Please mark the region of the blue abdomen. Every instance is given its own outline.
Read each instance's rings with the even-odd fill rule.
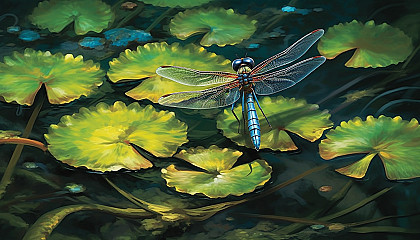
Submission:
[[[257,151],[260,147],[260,127],[258,118],[254,103],[254,101],[252,93],[248,93],[247,96],[247,106],[248,124],[248,128],[250,133],[251,139]]]

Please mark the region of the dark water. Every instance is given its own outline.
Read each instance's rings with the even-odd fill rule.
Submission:
[[[387,232],[353,233],[350,228],[335,232],[324,228],[316,230],[308,224],[284,235],[285,228],[292,222],[252,217],[245,214],[288,216],[298,218],[321,218],[313,215],[326,209],[329,199],[351,180],[352,185],[345,198],[323,215],[335,213],[354,205],[386,188],[395,187],[390,191],[360,208],[329,222],[352,223],[388,216],[408,215],[404,217],[392,218],[363,226],[391,226],[400,229],[419,229],[420,186],[417,178],[401,182],[387,180],[381,160],[374,158],[364,179],[357,180],[341,175],[331,168],[314,173],[267,196],[241,204],[220,212],[203,221],[163,222],[157,214],[152,221],[99,211],[78,211],[69,215],[53,230],[48,239],[388,239],[419,239],[420,234]],[[216,119],[205,117],[191,110],[172,109],[178,119],[196,127],[188,134],[189,142],[179,148],[216,145],[240,150],[245,154],[238,160],[238,164],[248,163],[256,159],[265,159],[273,169],[272,177],[265,187],[244,196],[215,199],[181,193],[167,187],[160,175],[160,169],[174,163],[182,165],[176,158],[158,159],[154,168],[132,172],[124,171],[102,174],[71,167],[58,161],[48,152],[44,153],[32,147],[25,147],[15,170],[14,177],[0,203],[0,227],[1,239],[38,239],[24,234],[44,214],[64,206],[79,204],[98,204],[120,208],[138,208],[113,188],[104,180],[104,175],[122,189],[144,200],[158,204],[172,203],[177,206],[199,207],[222,202],[238,200],[261,194],[267,189],[295,177],[305,171],[325,163],[318,153],[318,141],[312,143],[292,134],[292,138],[300,150],[289,152],[282,152],[265,149],[259,152],[238,145],[223,136],[216,126]],[[407,14],[420,14],[420,3],[414,0],[396,1],[326,1],[303,0],[289,1],[215,1],[200,6],[229,8],[258,20],[258,29],[251,39],[237,45],[221,47],[213,45],[205,49],[231,60],[246,55],[253,57],[257,63],[281,51],[304,35],[315,29],[322,28],[326,30],[336,24],[357,20],[363,22],[373,19],[378,24],[385,22],[392,25]],[[329,60],[296,86],[280,93],[286,97],[304,98],[310,103],[318,103],[321,109],[329,109],[334,126],[358,116],[364,119],[369,115],[400,116],[406,120],[419,117],[419,89],[411,88],[387,94],[374,101],[372,99],[382,93],[404,87],[420,87],[420,77],[419,54],[413,56],[406,74],[398,77],[374,94],[345,105],[343,95],[359,90],[370,89],[400,69],[402,64],[381,68],[348,68],[343,65],[353,55],[351,50],[340,55],[333,60]],[[26,48],[53,52],[71,53],[100,63],[103,70],[108,70],[110,61],[126,48],[135,49],[140,44],[133,42],[124,48],[107,46],[103,49],[64,48],[63,42],[78,42],[83,36],[75,35],[71,25],[58,34],[38,29],[27,19],[40,1],[4,0],[0,2],[0,14],[11,13],[17,15],[21,29],[31,29],[40,33],[41,39],[29,43],[18,39],[17,35],[6,32],[7,27],[13,25],[14,19],[8,16],[0,22],[0,57],[9,56],[14,51],[22,52]],[[142,81],[112,84],[108,79],[101,88],[110,94],[100,94],[79,99],[64,105],[44,104],[29,138],[45,143],[44,135],[51,124],[57,124],[63,115],[71,115],[83,107],[95,105],[99,102],[113,103],[118,100],[128,103],[136,101],[123,94]],[[0,102],[0,130],[12,130],[23,131],[34,107]],[[176,8],[150,31],[154,41],[179,42],[183,45],[190,43],[199,43],[202,35],[193,36],[182,41],[169,34],[167,26],[171,18],[184,9]],[[124,25],[139,29],[145,29],[168,8],[145,5],[142,13],[133,18]],[[4,172],[15,145],[0,145],[0,169]],[[279,19],[281,8],[288,5],[301,9],[312,10],[307,14],[289,14]],[[67,193],[64,188],[68,183],[76,183],[84,186],[86,191],[76,194]],[[417,29],[416,36],[412,36],[414,48],[419,44],[420,21],[416,20],[406,29]],[[349,163],[357,158],[348,157],[341,160],[327,162],[334,167],[344,166],[343,161]],[[139,100],[141,105],[152,105],[158,109],[170,109],[147,100]],[[261,45],[256,49],[248,49],[246,43],[253,40]],[[319,187],[327,185],[334,187],[331,192],[319,192]],[[312,47],[305,57],[318,55],[316,47]],[[281,35],[269,38],[266,34],[278,31]],[[118,11],[116,21],[121,19],[123,11]],[[109,5],[120,4],[116,1],[106,0]],[[85,36],[102,36],[95,33],[89,33]],[[328,95],[341,88],[337,94]]]

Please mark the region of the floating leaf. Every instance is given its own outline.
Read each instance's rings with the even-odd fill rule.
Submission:
[[[420,177],[420,162],[418,156],[420,156],[420,128],[417,120],[413,118],[410,122],[403,120],[399,116],[392,118],[381,115],[378,119],[368,115],[366,122],[357,117],[347,122],[343,122],[337,127],[326,134],[327,139],[322,140],[319,146],[320,156],[327,160],[344,155],[360,153],[367,153],[367,155],[360,160],[352,164],[342,168],[337,169],[338,172],[351,177],[358,178],[364,177],[370,163],[374,156],[379,155],[384,165],[387,177],[392,180],[405,179]]]
[[[171,8],[179,6],[180,7],[185,8],[189,8],[201,5],[209,2],[213,0],[143,0],[141,1],[147,4],[151,4],[155,6],[166,7],[171,7]]]
[[[200,34],[205,34],[200,43],[202,46],[210,46],[215,44],[221,47],[228,45],[235,45],[250,37],[256,31],[256,20],[251,20],[245,15],[235,13],[232,9],[214,8],[207,9],[193,9],[178,13],[171,21],[169,26],[171,33],[179,39],[184,40],[193,35]]]
[[[155,73],[157,68],[163,65],[172,65],[183,66],[195,69],[217,71],[231,71],[230,61],[221,56],[208,52],[203,48],[193,44],[190,44],[183,47],[176,43],[169,45],[164,42],[159,43],[150,43],[143,46],[139,46],[136,51],[126,50],[118,57],[109,62],[110,68],[108,75],[112,82],[118,82],[127,79],[136,79],[149,78],[142,82],[139,86],[126,93],[129,96],[137,100],[146,98],[156,103],[159,98],[163,95],[175,92],[198,90],[206,89],[202,87],[187,86],[161,77]]]
[[[162,169],[162,176],[167,182],[167,186],[174,187],[177,191],[187,193],[193,195],[197,193],[201,193],[211,198],[216,198],[225,197],[229,195],[239,196],[254,191],[257,187],[262,186],[270,179],[272,170],[270,166],[263,160],[255,160],[249,164],[245,164],[232,168],[238,157],[242,155],[241,152],[225,148],[221,149],[213,145],[206,149],[199,147],[190,149],[187,151],[183,150],[175,156],[181,158],[206,171],[182,170],[176,169],[174,165],[170,165],[167,169]]]
[[[0,95],[4,98],[6,102],[16,102],[20,104],[32,105],[36,94],[44,83],[50,104],[60,104],[67,103],[79,98],[83,95],[87,96],[95,89],[102,84],[105,73],[101,70],[99,65],[90,60],[84,61],[82,55],[75,57],[70,54],[63,55],[62,53],[52,54],[48,51],[44,52],[31,49],[25,49],[24,53],[14,52],[12,57],[6,56],[4,59],[4,63],[0,63]]]
[[[173,112],[163,111],[157,111],[151,106],[142,107],[137,103],[133,103],[127,106],[122,102],[118,101],[109,106],[103,102],[89,109],[81,108],[79,113],[63,116],[59,124],[50,126],[49,133],[45,137],[49,145],[48,150],[59,160],[75,167],[84,166],[95,171],[114,171],[124,168],[133,170],[152,167],[151,163],[137,152],[130,144],[134,144],[143,148],[158,157],[167,157],[172,156],[180,145],[186,142],[186,125],[175,118]]]
[[[21,134],[22,133],[18,131],[8,130],[0,130],[0,139],[18,138]]]
[[[385,23],[376,26],[373,20],[369,21],[364,24],[355,20],[349,23],[341,23],[329,28],[326,34],[320,40],[318,47],[318,51],[324,56],[329,59],[333,59],[338,55],[344,52],[353,49],[357,49],[352,57],[345,65],[348,67],[366,67],[384,67],[404,61],[409,56],[413,49],[411,39],[400,30]]]
[[[48,28],[49,31],[54,32],[60,32],[68,25],[74,21],[74,27],[76,34],[83,35],[90,31],[99,33],[110,25],[114,19],[114,14],[111,10],[110,6],[99,0],[50,0],[46,1],[40,2],[29,17],[30,21],[35,25],[42,29]]]
[[[314,104],[307,104],[305,100],[301,100],[293,98],[286,98],[279,96],[275,98],[265,97],[258,100],[272,127],[271,129],[262,116],[260,120],[261,132],[261,148],[268,148],[283,151],[295,150],[298,149],[286,131],[292,132],[307,140],[313,142],[320,138],[325,130],[330,128],[334,125],[329,119],[330,115],[326,110],[322,111],[318,110],[318,105]],[[224,135],[240,145],[244,145],[250,148],[254,147],[251,141],[248,130],[243,128],[243,120],[240,118],[241,124],[240,134],[238,131],[238,123],[230,109],[225,109],[223,113],[217,117],[217,127],[222,130]],[[237,114],[241,112],[241,106],[237,106],[234,110]]]

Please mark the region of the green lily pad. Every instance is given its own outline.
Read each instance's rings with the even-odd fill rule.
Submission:
[[[201,5],[209,2],[213,0],[143,0],[141,1],[147,4],[151,4],[155,6],[166,7],[171,7],[171,8],[179,6],[180,7],[185,8],[189,8]]]
[[[366,122],[357,117],[347,122],[343,122],[337,127],[326,134],[327,138],[322,140],[319,146],[320,155],[323,159],[328,160],[344,155],[362,153],[368,154],[360,160],[352,164],[335,170],[340,173],[351,177],[358,178],[364,177],[370,163],[374,156],[378,155],[381,159],[385,169],[387,177],[391,180],[408,179],[420,177],[420,163],[419,159],[420,153],[420,128],[417,120],[413,118],[410,122],[403,120],[399,116],[392,118],[381,115],[378,119],[368,115]]]
[[[108,72],[108,76],[112,82],[118,82],[124,80],[129,80],[147,78],[140,85],[125,94],[137,100],[144,99],[148,99],[157,104],[159,98],[163,95],[175,92],[201,90],[208,88],[208,87],[187,86],[159,76],[155,72],[157,68],[163,65],[170,65],[183,66],[200,70],[219,71],[231,71],[230,61],[221,56],[219,56],[214,53],[208,52],[203,48],[193,44],[189,44],[185,46],[180,46],[178,42],[170,45],[164,42],[159,43],[149,43],[138,47],[136,51],[126,50],[118,57],[109,62],[110,68]]]
[[[136,145],[159,157],[170,157],[175,153],[178,147],[187,141],[186,134],[187,126],[175,118],[174,113],[166,111],[157,111],[151,106],[142,107],[137,103],[133,103],[127,106],[122,102],[118,101],[110,106],[104,103],[100,103],[90,108],[81,108],[79,113],[63,116],[58,125],[52,124],[45,137],[49,145],[48,149],[55,158],[74,167],[84,166],[95,171],[115,171],[123,168],[134,170],[152,167],[152,163],[140,155],[130,144]]]
[[[329,119],[330,115],[327,110],[322,111],[318,110],[318,105],[314,104],[308,104],[305,100],[292,98],[286,98],[279,96],[274,98],[266,97],[260,99],[259,102],[270,123],[272,128],[269,127],[265,119],[259,113],[261,132],[261,149],[268,148],[275,150],[286,151],[294,150],[298,149],[290,137],[286,132],[292,132],[307,140],[313,142],[320,138],[325,130],[330,128],[334,125]],[[238,133],[238,123],[230,109],[225,109],[223,113],[217,117],[217,127],[222,130],[223,134],[237,144],[246,146],[250,148],[254,148],[247,128],[243,129],[243,121],[241,116],[241,105],[234,108],[236,114],[240,117],[241,125],[240,133]]]
[[[18,138],[21,134],[22,133],[18,131],[8,130],[0,130],[0,139]]]
[[[96,32],[98,33],[107,28],[113,21],[115,16],[110,6],[99,0],[50,0],[46,1],[40,2],[29,17],[30,21],[35,25],[42,29],[48,28],[47,29],[52,32],[60,32],[68,25],[73,22],[76,35],[83,35],[90,31]]]
[[[168,187],[174,187],[177,191],[193,195],[199,193],[201,193],[211,198],[219,198],[231,195],[239,196],[253,191],[258,187],[263,186],[271,177],[272,168],[263,160],[256,160],[250,163],[251,167],[247,164],[241,165],[231,168],[242,154],[241,152],[226,148],[222,149],[214,145],[207,149],[202,147],[192,148],[187,151],[183,150],[175,156],[184,160],[204,170],[205,171],[183,170],[178,170],[173,164],[162,170],[162,176],[166,181]]]
[[[249,19],[247,16],[235,13],[233,9],[213,8],[207,9],[193,9],[178,13],[171,21],[169,26],[171,33],[179,39],[184,40],[193,35],[201,34],[205,34],[200,43],[202,46],[210,46],[215,44],[221,47],[228,45],[235,45],[250,37],[256,30],[256,25],[257,21]]]
[[[44,52],[31,49],[25,49],[24,53],[14,52],[12,56],[8,56],[4,57],[4,63],[0,63],[0,95],[4,98],[6,102],[16,102],[20,104],[32,105],[35,97],[37,93],[43,84],[45,85],[49,102],[53,104],[60,104],[67,103],[79,98],[83,95],[87,96],[103,83],[104,71],[100,70],[100,65],[90,60],[84,61],[82,55],[75,57],[70,54],[63,55],[62,53],[52,54],[48,51]]]
[[[356,68],[361,67],[365,68],[370,67],[374,68],[379,67],[384,67],[404,61],[409,56],[413,49],[411,39],[400,30],[385,23],[376,26],[373,20],[369,21],[364,24],[355,20],[349,23],[341,23],[329,28],[325,35],[320,40],[318,46],[318,51],[324,56],[329,59],[333,59],[338,55],[344,52],[355,48],[356,50],[351,59],[345,65],[348,67],[352,67]]]

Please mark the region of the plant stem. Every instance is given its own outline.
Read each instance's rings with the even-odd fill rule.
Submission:
[[[30,146],[36,147],[40,149],[45,152],[46,150],[47,152],[47,147],[42,143],[38,141],[30,139],[24,138],[8,138],[6,139],[0,139],[0,144],[18,144]]]
[[[12,175],[14,171],[16,165],[21,155],[24,145],[22,144],[18,144],[15,149],[10,160],[8,165],[1,180],[0,185],[0,199],[2,199],[6,190],[7,186],[10,184]],[[42,107],[45,98],[45,94],[41,94],[27,124],[24,131],[22,135],[23,138],[28,138],[31,132],[35,122]]]
[[[114,215],[125,218],[144,218],[153,216],[154,214],[148,212],[143,209],[129,208],[117,208],[103,205],[95,204],[81,204],[77,205],[72,205],[58,208],[42,215],[28,230],[22,240],[43,240],[47,239],[50,234],[67,215],[80,211],[98,211]]]
[[[145,31],[145,32],[149,32],[162,20],[175,8],[169,8],[164,12],[157,18],[155,20]]]
[[[133,11],[120,21],[115,28],[119,28],[126,24],[128,22],[133,18],[137,16],[137,15],[141,13],[144,7],[144,4],[140,3],[139,3],[135,10]]]

